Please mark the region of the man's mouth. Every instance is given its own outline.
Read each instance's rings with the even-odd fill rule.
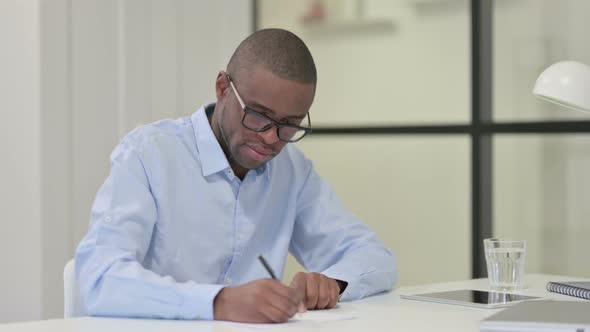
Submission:
[[[257,160],[262,161],[267,160],[271,155],[272,157],[272,151],[267,150],[259,148],[246,145],[246,149],[249,156],[254,159]]]

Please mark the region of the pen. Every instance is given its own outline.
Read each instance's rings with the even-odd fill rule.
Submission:
[[[272,278],[272,279],[277,280],[278,280],[272,269],[262,255],[259,255],[258,258],[259,260]],[[299,306],[299,313],[304,312],[307,310],[304,304],[302,302]]]
[[[258,258],[259,260],[270,275],[272,278],[273,279],[278,280],[278,279],[275,275],[272,269],[261,254],[260,256],[259,254]]]

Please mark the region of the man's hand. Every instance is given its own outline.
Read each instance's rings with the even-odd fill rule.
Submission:
[[[214,319],[240,322],[255,323],[280,323],[285,322],[297,312],[303,300],[303,294],[300,290],[288,287],[273,279],[258,279],[240,286],[223,288],[218,294],[214,301]]]
[[[336,306],[340,292],[340,287],[337,281],[319,273],[309,273],[299,272],[294,277],[290,285],[291,288],[298,289],[304,296],[304,310],[308,309],[312,310],[317,309],[328,309],[333,308]]]

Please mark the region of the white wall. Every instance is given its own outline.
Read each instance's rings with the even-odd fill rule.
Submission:
[[[1,214],[0,251],[0,323],[12,320],[40,318],[42,310],[41,299],[41,200],[40,165],[41,151],[39,73],[39,4],[37,0],[1,0],[0,5],[0,154],[0,210]]]
[[[39,115],[41,122],[41,163],[41,235],[42,318],[62,316],[63,301],[62,276],[63,267],[71,255],[72,240],[71,217],[71,208],[73,194],[71,186],[72,156],[71,148],[72,144],[72,111],[70,105],[70,92],[71,86],[70,73],[69,30],[70,32],[69,0],[41,0],[40,23],[40,53],[41,107]]]
[[[214,100],[214,83],[218,70],[223,69],[237,43],[250,33],[252,15],[249,1],[133,0],[1,0],[0,6],[0,109],[2,113],[0,151],[2,156],[0,198],[4,227],[0,235],[0,259],[2,266],[0,277],[0,322],[59,317],[63,314],[62,272],[64,264],[72,257],[76,246],[87,230],[90,208],[96,192],[108,173],[110,153],[122,136],[137,125],[163,118],[189,115],[204,103]]]

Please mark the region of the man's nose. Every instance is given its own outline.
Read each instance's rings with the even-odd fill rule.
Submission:
[[[259,132],[258,134],[262,137],[265,144],[271,145],[278,142],[279,141],[278,132],[277,128],[273,126],[269,129],[263,132]]]

